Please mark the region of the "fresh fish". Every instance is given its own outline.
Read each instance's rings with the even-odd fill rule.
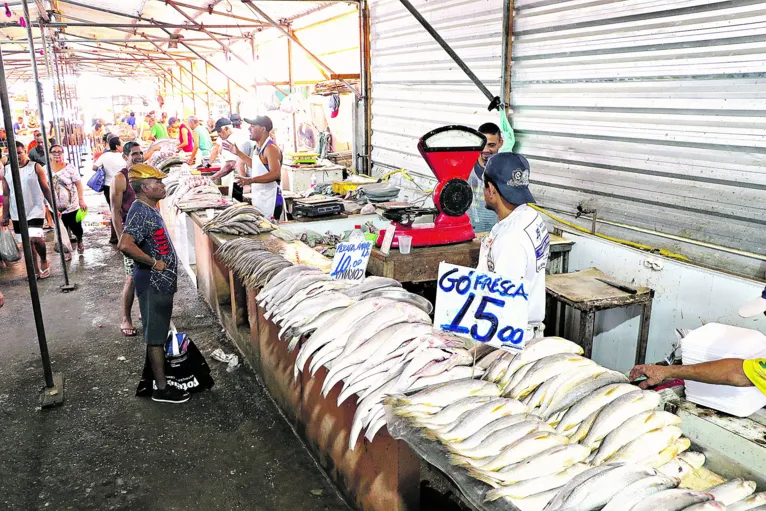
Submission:
[[[734,503],[742,500],[748,497],[754,493],[756,488],[756,483],[753,481],[746,481],[741,478],[736,478],[710,488],[704,491],[714,496],[715,500],[720,502],[727,506]]]
[[[385,305],[391,303],[391,299],[373,298],[357,302],[343,311],[342,315],[338,316],[338,321],[334,321],[332,325],[323,325],[323,328],[317,330],[302,347],[297,357],[293,375],[297,379],[298,374],[302,371],[309,358],[319,349],[327,343],[340,340],[344,342],[354,331],[357,326],[364,318],[377,311]]]
[[[666,426],[664,428],[646,433],[638,437],[627,444],[620,449],[613,455],[605,460],[611,463],[617,463],[621,462],[638,463],[644,462],[674,443],[682,434],[681,430],[676,426]]]
[[[309,273],[287,283],[276,293],[263,301],[263,305],[270,309],[278,306],[291,297],[298,291],[306,288],[312,284],[322,281],[329,281],[330,277],[322,273]]]
[[[671,478],[661,474],[642,478],[628,485],[614,495],[602,511],[620,511],[629,510],[638,503],[642,502],[645,498],[658,492],[677,487],[680,482],[680,478]]]
[[[702,492],[685,489],[668,489],[649,496],[633,507],[631,511],[680,511],[686,508],[699,503],[708,501],[713,499],[712,495]],[[726,510],[731,510],[731,507],[727,507]]]
[[[726,511],[742,511],[759,510],[762,508],[766,507],[766,492],[761,492],[752,495],[740,501],[727,506]]]
[[[583,482],[578,486],[572,489],[569,495],[565,497],[559,508],[551,508],[571,511],[591,511],[599,509],[606,504],[619,492],[631,484],[639,480],[657,474],[652,468],[639,465],[628,464],[618,466],[612,470],[599,473]]]
[[[601,408],[599,415],[583,443],[592,449],[611,432],[630,418],[640,413],[656,409],[660,403],[660,395],[653,391],[644,390],[637,392],[629,392],[615,399]]]
[[[598,417],[601,410],[597,410],[592,413],[584,420],[580,424],[576,429],[570,429],[570,431],[565,434],[569,437],[571,442],[581,442],[585,438]]]
[[[695,470],[695,468],[685,461],[680,456],[673,459],[669,462],[657,468],[657,471],[662,474],[671,477],[676,477],[682,479],[684,478]],[[696,454],[695,452],[690,454]]]
[[[635,394],[640,397],[642,391],[637,387],[624,383],[613,383],[602,386],[586,394],[579,401],[575,398],[582,393],[576,389],[585,389],[590,388],[590,384],[595,384],[599,381],[599,377],[588,384],[582,384],[573,391],[572,405],[559,422],[557,426],[557,431],[564,433],[576,427],[591,414],[596,411],[601,409],[613,401],[626,395]],[[561,405],[565,405],[571,400],[564,400]],[[602,376],[611,376],[608,372]],[[612,381],[608,378],[603,381]]]
[[[464,464],[465,459],[480,459],[498,455],[508,446],[530,434],[538,432],[546,432],[551,433],[556,432],[550,426],[540,421],[532,420],[528,420],[496,431],[482,440],[481,444],[471,449],[463,447],[461,443],[447,445],[456,455],[453,464]],[[468,463],[477,466],[481,466],[481,464]]]
[[[577,385],[563,395],[559,395],[551,402],[543,416],[546,420],[552,417],[555,413],[565,410],[573,405],[584,398],[590,398],[593,393],[600,396],[603,394],[595,392],[603,387],[616,384],[628,384],[627,378],[620,373],[613,371],[607,371],[594,378],[589,379]],[[580,421],[587,417],[588,413],[584,413],[580,409]],[[590,410],[591,413],[595,410]]]
[[[505,448],[497,456],[481,461],[475,461],[468,464],[472,465],[485,471],[497,471],[530,458],[552,447],[569,444],[568,438],[547,431],[535,431],[517,440]]]
[[[530,341],[525,347],[525,349],[514,358],[507,371],[511,376],[519,369],[525,365],[536,361],[548,356],[563,353],[568,353],[582,355],[583,351],[582,347],[572,342],[560,337],[547,337]]]
[[[541,424],[545,424],[537,418],[528,414],[518,414],[501,418],[491,422],[471,436],[460,442],[454,442],[446,445],[453,451],[459,453],[479,447],[483,443],[485,439],[496,432],[510,428],[518,424],[529,421],[533,421]]]
[[[486,404],[496,398],[488,396],[473,396],[461,399],[443,408],[437,413],[427,418],[415,421],[416,425],[423,427],[434,429],[456,422],[461,416],[478,407]],[[408,417],[408,413],[401,413],[400,410],[406,412],[406,408],[402,407],[395,410],[395,414]]]
[[[542,358],[533,364],[534,365],[516,385],[512,386],[508,396],[517,399],[522,399],[535,390],[542,383],[571,369],[593,364],[594,362],[578,355],[570,354],[558,354]]]
[[[482,357],[477,357],[477,361],[476,366],[486,370],[492,364],[506,353],[502,350],[498,349],[494,349]]]
[[[691,441],[687,438],[682,437],[676,440],[675,442],[656,454],[650,455],[644,459],[643,463],[654,468],[657,468],[670,462],[680,454],[689,449],[691,445]]]
[[[504,375],[509,366],[516,355],[515,353],[508,352],[504,352],[487,370],[485,378],[487,380],[495,383],[499,383]]]
[[[594,362],[593,364],[568,371],[559,375],[552,380],[546,389],[538,406],[539,410],[535,412],[542,417],[553,402],[557,402],[574,388],[582,383],[592,380],[609,371]]]
[[[559,473],[578,463],[583,462],[588,455],[588,449],[578,444],[568,444],[553,447],[530,458],[495,472],[483,470],[479,468],[469,468],[469,473],[475,478],[494,486],[513,484],[522,481]]]
[[[388,287],[401,288],[401,283],[393,279],[375,276],[368,276],[363,281],[353,288],[349,290],[348,295],[352,297],[360,297],[364,294],[375,290]]]
[[[426,389],[409,396],[402,396],[394,398],[392,403],[409,404],[428,404],[436,406],[445,406],[459,399],[472,396],[490,396],[499,397],[500,393],[496,384],[481,380],[461,380],[459,381],[446,383],[438,386]]]
[[[577,475],[559,489],[556,495],[547,505],[543,511],[556,511],[560,509],[566,500],[574,490],[578,488],[592,478],[602,473],[613,470],[621,465],[606,465],[602,466],[589,468]]]
[[[473,410],[457,422],[444,428],[434,431],[434,434],[444,441],[449,442],[464,440],[486,425],[495,420],[505,416],[526,413],[526,408],[523,404],[516,400],[504,398],[498,398],[498,399]]]
[[[335,324],[337,320],[340,320],[348,308],[343,308],[333,309],[320,314],[312,321],[294,331],[288,346],[288,351],[293,351],[302,337],[308,334],[310,334],[327,324]]]
[[[483,371],[479,367],[461,366],[457,366],[438,375],[425,377],[419,377],[410,385],[408,390],[418,390],[435,385],[457,380],[479,378],[483,375]]]
[[[504,497],[512,499],[525,499],[534,495],[552,490],[557,489],[568,483],[574,477],[588,470],[589,466],[582,463],[578,463],[565,470],[556,474],[527,480],[488,491],[485,497],[485,502],[494,501]]]
[[[535,362],[532,362],[521,367],[514,373],[506,372],[499,384],[502,389],[504,389],[504,392],[514,386],[525,377],[528,372],[534,367]]]
[[[657,410],[650,410],[638,414],[625,421],[619,426],[607,434],[603,440],[592,463],[598,466],[628,443],[647,432],[668,426],[680,424],[681,418],[668,412]],[[600,434],[588,435],[583,443],[589,446],[596,442]],[[605,406],[603,414],[608,410]],[[666,475],[677,475],[672,473]]]
[[[683,511],[724,511],[727,509],[726,505],[720,502],[712,501],[706,501],[708,502],[699,503],[683,509]]]

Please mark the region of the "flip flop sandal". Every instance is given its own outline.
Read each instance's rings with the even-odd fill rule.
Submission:
[[[48,268],[44,270],[41,270],[39,275],[38,278],[40,280],[46,279],[50,277],[51,273],[51,272],[50,268]]]
[[[133,337],[137,336],[137,330],[134,326],[133,328],[122,328],[120,329],[123,334],[124,337]]]

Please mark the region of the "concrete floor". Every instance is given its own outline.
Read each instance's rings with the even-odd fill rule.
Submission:
[[[52,252],[53,233],[47,234],[49,253],[53,255],[53,277],[39,283],[45,324],[54,371],[65,374],[66,400],[62,407],[43,411],[39,410],[39,393],[43,383],[41,363],[23,262],[0,270],[0,288],[7,302],[0,312],[0,508],[12,510],[116,509],[133,510],[340,510],[348,508],[302,446],[250,370],[244,366],[231,373],[208,355],[217,347],[233,353],[217,321],[185,276],[179,277],[179,291],[176,296],[174,320],[179,330],[187,332],[207,357],[217,385],[210,391],[195,395],[184,405],[161,404],[133,396],[144,362],[144,346],[139,338],[124,338],[118,329],[120,294],[124,277],[121,255],[107,243],[108,231],[102,224],[86,227],[84,257],[75,255],[68,267],[79,290],[65,295],[58,290],[63,281],[58,256]],[[88,222],[97,223],[107,209],[103,197],[90,193]]]

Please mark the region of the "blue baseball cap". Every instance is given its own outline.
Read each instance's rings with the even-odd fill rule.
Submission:
[[[534,198],[529,190],[530,165],[526,158],[519,154],[510,152],[495,154],[489,159],[484,172],[484,177],[496,185],[498,191],[507,202],[513,205],[518,205],[535,202]]]

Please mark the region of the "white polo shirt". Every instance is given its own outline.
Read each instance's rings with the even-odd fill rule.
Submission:
[[[524,278],[526,291],[529,296],[529,326],[536,326],[545,320],[545,270],[549,256],[550,238],[546,226],[538,212],[525,204],[517,207],[510,215],[493,226],[489,235],[483,239],[477,270],[493,272],[511,279]]]

